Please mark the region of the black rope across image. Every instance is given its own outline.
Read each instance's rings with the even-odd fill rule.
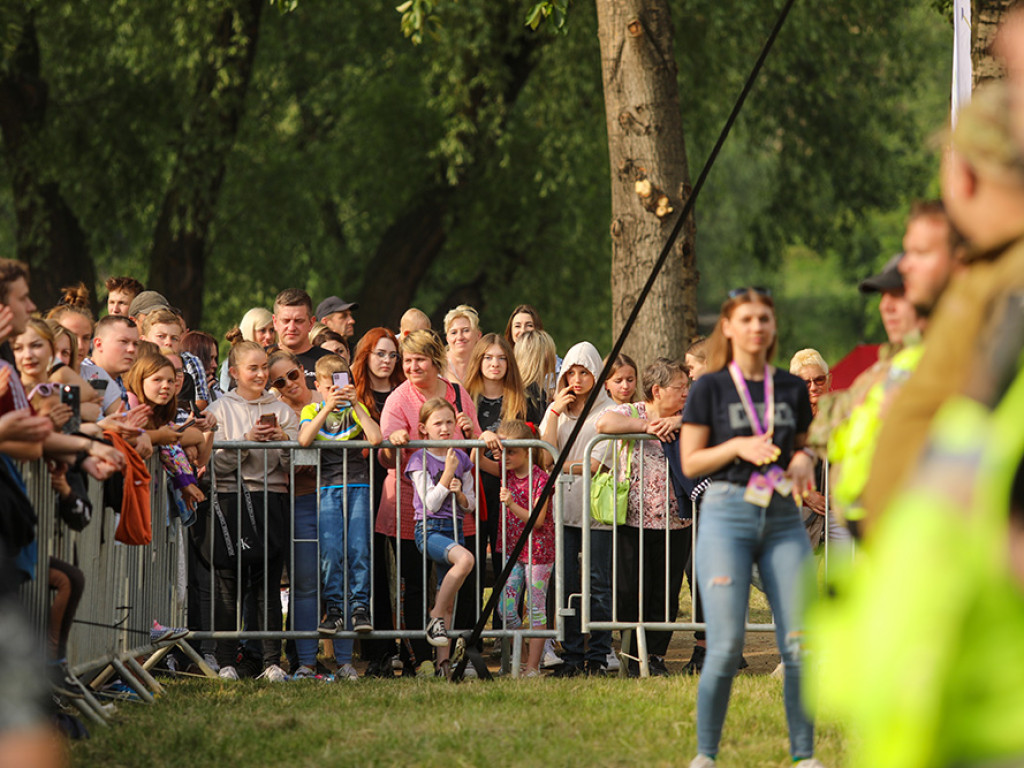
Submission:
[[[559,455],[522,531],[512,550],[507,553],[507,560],[472,631],[458,638],[451,680],[458,683],[462,680],[466,664],[471,662],[481,679],[492,679],[485,663],[475,646],[479,640],[543,508],[551,496],[568,454],[598,397],[609,370],[609,366],[603,366],[580,415]],[[721,150],[782,28],[795,0],[787,0],[778,17],[740,93],[698,178],[686,200],[675,224],[607,359],[614,360],[620,352],[685,222],[692,212],[694,205]]]

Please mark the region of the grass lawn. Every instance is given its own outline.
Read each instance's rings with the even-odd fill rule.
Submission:
[[[121,703],[112,728],[93,728],[91,740],[74,744],[71,755],[74,766],[145,766],[149,768],[192,766],[276,766],[405,765],[444,766],[687,765],[695,750],[696,678],[676,676],[652,679],[551,679],[476,681],[455,685],[429,678],[382,680],[369,678],[340,684],[313,680],[275,684],[253,681],[230,683],[201,680],[172,681],[155,705]],[[780,681],[764,675],[740,675],[736,680],[718,765],[744,767],[790,765]],[[836,726],[818,724],[817,755],[827,766],[842,766],[844,738]]]

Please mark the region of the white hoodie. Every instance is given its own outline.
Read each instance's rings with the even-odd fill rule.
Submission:
[[[250,491],[263,492],[265,476],[267,481],[267,490],[271,492],[287,493],[289,488],[289,451],[281,449],[219,449],[214,451],[211,461],[216,472],[216,490],[220,493],[237,493],[237,466],[240,457],[243,480]],[[233,389],[209,405],[207,412],[216,416],[218,428],[215,438],[217,442],[243,441],[262,414],[276,414],[278,423],[290,440],[297,440],[298,420],[293,410],[271,394],[266,392],[255,400],[247,400]]]
[[[563,472],[568,471],[572,465],[582,465],[586,445],[597,435],[596,423],[599,417],[606,409],[616,405],[602,386],[597,399],[565,460]],[[588,342],[579,342],[568,350],[560,367],[556,392],[566,387],[566,375],[573,365],[583,365],[597,380],[603,368],[602,360],[595,346]],[[582,525],[583,502],[583,476],[574,475],[563,475],[563,519],[565,525],[578,527]],[[542,435],[550,419],[558,419],[557,447],[561,452],[578,419],[565,412],[557,416],[549,408],[539,428]],[[591,521],[592,527],[605,527]]]

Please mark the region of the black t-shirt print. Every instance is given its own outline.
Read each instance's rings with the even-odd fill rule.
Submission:
[[[316,392],[316,378],[315,369],[316,361],[323,357],[332,354],[330,351],[317,347],[311,347],[309,350],[295,355],[302,365],[305,372],[306,383],[310,391]]]
[[[691,387],[683,413],[683,423],[701,424],[710,428],[708,447],[719,445],[736,436],[750,436],[755,434],[729,371],[725,368],[703,376]],[[782,450],[776,464],[785,470],[793,456],[795,436],[808,430],[812,417],[805,381],[777,368],[773,376],[775,391],[775,418],[773,442]],[[752,473],[758,468],[746,461],[738,459],[710,474],[712,480],[746,485]],[[764,381],[746,381],[759,419],[763,425],[765,420]]]

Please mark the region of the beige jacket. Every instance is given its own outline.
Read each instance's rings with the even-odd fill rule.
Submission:
[[[862,497],[869,524],[883,513],[918,461],[933,418],[946,400],[956,394],[968,394],[970,377],[985,373],[982,354],[1008,294],[1024,290],[1024,237],[1001,250],[981,254],[970,261],[968,269],[954,280],[940,301],[926,333],[924,354],[916,370],[895,399],[881,429],[868,481]]]
[[[212,470],[216,471],[216,490],[220,493],[237,493],[237,470],[240,459],[243,479],[249,491],[263,491],[265,476],[268,491],[286,493],[289,488],[289,467],[290,451],[281,449],[216,449],[211,458]],[[212,403],[206,411],[216,416],[218,427],[215,442],[242,441],[263,414],[276,413],[278,423],[291,441],[297,440],[298,420],[293,410],[268,392],[253,401],[246,400],[233,389]]]

